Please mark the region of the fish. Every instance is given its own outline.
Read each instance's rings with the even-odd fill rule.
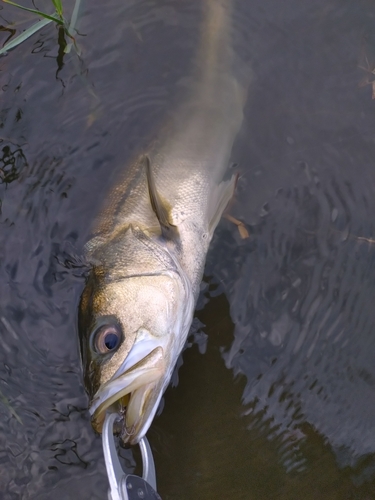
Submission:
[[[160,128],[145,148],[134,156],[108,194],[107,199],[94,223],[91,237],[85,247],[86,258],[91,266],[80,301],[78,319],[81,352],[85,386],[90,398],[89,410],[93,427],[99,434],[107,411],[116,411],[122,418],[121,440],[131,445],[138,443],[149,429],[189,333],[204,271],[206,257],[214,231],[235,190],[238,175],[229,168],[233,144],[242,125],[248,85],[247,79],[237,77],[234,72],[235,58],[231,40],[231,0],[202,0],[202,20],[199,46],[191,75],[184,87],[186,94],[165,125]]]

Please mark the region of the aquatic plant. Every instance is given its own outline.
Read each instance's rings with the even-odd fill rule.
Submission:
[[[76,0],[72,15],[70,21],[66,20],[64,16],[62,1],[60,0],[51,0],[56,12],[49,14],[37,9],[32,9],[21,5],[10,0],[0,0],[3,2],[14,6],[18,8],[36,15],[43,18],[43,19],[34,24],[28,28],[20,35],[13,40],[5,44],[3,48],[0,51],[0,55],[4,54],[24,41],[36,32],[51,22],[55,22],[63,30],[65,34],[72,42],[67,43],[64,51],[68,53],[73,45],[77,50],[74,34],[81,0]]]

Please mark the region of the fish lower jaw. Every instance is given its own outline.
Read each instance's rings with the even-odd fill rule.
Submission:
[[[154,415],[156,411],[154,400],[160,400],[157,387],[164,376],[165,370],[165,365],[163,357],[163,349],[158,347],[142,360],[126,372],[115,379],[110,381],[99,390],[91,405],[90,413],[92,414],[92,426],[99,433],[101,433],[106,411],[119,413],[123,418],[124,426],[123,441],[135,443],[143,436],[139,436],[140,430],[145,429],[143,434],[147,431],[152,419],[150,421],[150,415]],[[154,392],[158,393],[155,398]]]
[[[141,387],[126,395],[121,397],[110,405],[100,412],[93,415],[92,426],[96,432],[101,433],[106,412],[117,413],[121,418],[118,423],[116,434],[119,434],[124,444],[137,444],[147,431],[156,412],[162,394],[150,405],[148,405],[150,399],[156,388],[156,384],[152,383]]]
[[[124,443],[135,444],[144,436],[150,426],[157,409],[160,399],[159,397],[155,403],[155,398],[151,398],[156,390],[155,384],[150,384],[149,386],[145,386],[133,392],[125,411],[123,429],[121,434],[121,438]],[[154,401],[149,400],[154,399]]]

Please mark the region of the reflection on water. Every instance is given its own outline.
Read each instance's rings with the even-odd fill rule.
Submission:
[[[358,215],[361,211],[361,200],[351,200],[350,188],[340,181],[321,184],[317,176],[310,187],[294,188],[278,193],[269,207],[269,212],[257,235],[257,247],[246,258],[241,267],[243,278],[234,285],[232,315],[235,325],[235,339],[225,356],[227,366],[247,376],[248,381],[243,398],[245,413],[268,423],[271,432],[287,441],[290,436],[295,451],[295,440],[305,440],[304,425],[306,421],[327,440],[334,450],[341,465],[354,465],[360,456],[374,452],[373,425],[375,407],[372,403],[375,376],[373,364],[374,341],[372,330],[375,319],[372,306],[374,251],[369,242],[355,238],[350,229],[361,226],[361,218],[348,212],[351,203]],[[290,467],[303,467],[304,461],[300,463],[290,463]]]
[[[272,498],[375,499],[375,368],[374,249],[375,124],[370,72],[374,53],[375,8],[370,1],[257,1],[236,1],[237,49],[244,61],[251,61],[254,78],[246,110],[246,122],[232,154],[242,172],[231,214],[247,223],[251,238],[241,241],[236,227],[223,219],[215,236],[209,256],[193,334],[172,388],[166,392],[163,411],[148,433],[154,451],[160,490],[163,499]],[[80,255],[91,221],[116,174],[173,105],[178,81],[187,74],[199,31],[200,2],[178,1],[139,2],[114,0],[87,4],[80,26],[81,60],[73,53],[60,57],[57,31],[51,25],[1,60],[0,150],[0,415],[1,498],[106,499],[106,481],[100,441],[91,430],[78,353],[76,309],[86,270]],[[130,450],[121,450],[124,466],[132,471],[139,456]],[[8,6],[0,14],[12,18]]]
[[[2,156],[0,159],[0,182],[5,184],[9,184],[10,182],[14,181],[18,178],[23,167],[27,165],[27,161],[20,147],[14,147],[7,145],[3,145],[2,150]]]

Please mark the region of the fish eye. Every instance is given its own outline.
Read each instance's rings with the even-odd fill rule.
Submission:
[[[118,326],[114,325],[104,325],[98,328],[94,334],[94,346],[96,351],[101,354],[105,354],[116,350],[120,343],[121,339],[121,332]]]

